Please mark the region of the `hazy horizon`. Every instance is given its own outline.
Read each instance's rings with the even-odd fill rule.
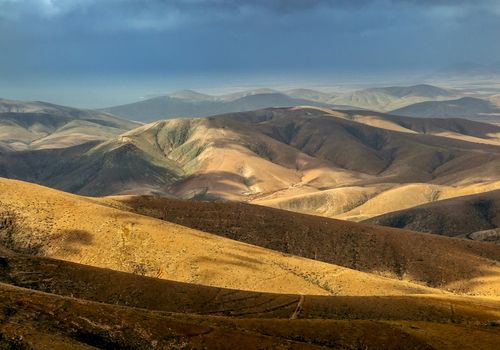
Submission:
[[[96,108],[131,102],[146,96],[185,89],[213,93],[263,87],[278,88],[304,87],[331,90],[431,82],[433,73],[466,62],[489,65],[500,62],[500,50],[495,35],[500,29],[500,3],[496,1],[456,1],[366,0],[354,2],[342,0],[245,1],[209,0],[142,1],[90,0],[1,0],[0,8],[0,97],[30,100],[41,100],[80,107]]]

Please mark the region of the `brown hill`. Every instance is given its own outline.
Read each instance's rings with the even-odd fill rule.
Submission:
[[[267,318],[288,319],[295,313],[298,303],[301,303],[300,313],[296,314],[297,318],[306,319],[342,319],[346,320],[361,319],[447,322],[453,319],[455,323],[467,323],[473,320],[485,322],[494,321],[500,314],[500,303],[494,298],[485,298],[458,296],[429,289],[433,294],[422,294],[391,296],[325,296],[263,293],[204,286],[148,277],[78,264],[65,261],[4,251],[0,253],[2,263],[0,278],[1,283],[48,293],[111,304],[152,310],[203,315],[240,317],[245,318]],[[454,313],[450,312],[450,302],[454,308]]]
[[[500,181],[487,181],[475,184],[448,186],[424,183],[398,184],[378,184],[363,186],[349,186],[336,188],[331,190],[315,191],[302,194],[296,194],[292,191],[284,191],[261,198],[254,199],[253,203],[292,211],[353,221],[360,221],[384,214],[444,199],[484,192],[500,188]]]
[[[500,338],[497,325],[500,315],[499,292],[498,247],[494,245],[326,219],[245,204],[194,202],[148,197],[89,198],[68,194],[27,183],[1,179],[0,184],[0,240],[11,248],[33,254],[20,254],[0,246],[0,346],[5,348],[76,349],[106,348],[153,349],[191,348],[254,349],[317,349],[332,348],[355,349],[376,348],[393,349],[493,349]],[[486,297],[459,296],[413,283],[406,278],[401,281],[289,255],[299,247],[301,243],[315,240],[325,246],[340,248],[365,270],[367,260],[384,260],[385,252],[397,258],[402,254],[417,260],[402,267],[406,270],[430,271],[431,259],[434,269],[444,263],[441,278],[449,284],[443,287],[492,296]],[[269,245],[279,245],[284,240],[287,254],[273,251],[226,239],[230,235],[242,240],[254,239]],[[216,235],[174,224],[169,221],[216,230]],[[420,245],[415,245],[418,240],[433,248],[434,257]],[[302,244],[304,253],[319,246]],[[460,272],[464,281],[450,280]],[[378,270],[378,274],[394,276],[392,272]],[[277,294],[257,292],[263,290],[285,293]],[[161,221],[138,213],[161,217]],[[403,245],[394,245],[397,236]],[[59,257],[65,260],[51,259],[43,256]],[[123,272],[88,265],[112,268]],[[226,289],[222,286],[248,290]],[[327,237],[336,235],[335,242]]]
[[[478,194],[437,201],[431,203],[389,213],[371,219],[366,222],[382,225],[408,229],[417,231],[426,232],[449,236],[465,236],[473,239],[498,240],[498,236],[494,235],[494,231],[489,232],[493,235],[479,234],[475,232],[498,229],[500,226],[500,190],[495,191],[487,192]]]
[[[107,142],[96,144],[88,144],[62,151],[37,151],[0,154],[0,175],[34,182],[85,195],[134,194],[147,194],[151,193],[191,198],[219,199],[248,201],[274,196],[279,192],[298,194],[350,186],[423,182],[450,185],[458,185],[499,180],[500,149],[497,145],[499,128],[495,126],[461,120],[433,121],[368,114],[357,111],[345,112],[312,108],[280,108],[197,119],[168,120],[140,127]]]
[[[497,294],[499,286],[498,263],[500,259],[500,247],[494,245],[412,232],[378,227],[300,214],[247,204],[198,202],[168,199],[157,197],[119,197],[104,200],[110,205],[196,229],[285,253],[297,255],[359,270],[418,282],[424,282],[431,286],[462,292],[482,293],[492,295]]]
[[[195,349],[208,347],[252,349],[256,348],[343,348],[347,349],[374,348],[446,349],[455,347],[461,343],[474,344],[475,348],[488,348],[498,340],[498,332],[493,326],[500,315],[500,306],[497,300],[446,295],[386,297],[328,297],[270,294],[230,290],[162,280],[50,259],[17,254],[0,247],[0,281],[1,307],[0,344],[6,348],[43,347],[57,348],[124,347],[132,349],[186,347]]]
[[[122,120],[110,114],[89,110],[72,108],[41,102],[29,102],[0,99],[0,141],[8,145],[12,150],[41,149],[62,148],[96,140],[106,140],[138,126],[139,124],[133,122]]]
[[[0,206],[1,210],[0,241],[13,250],[101,267],[179,281],[236,289],[273,292],[327,295],[370,295],[424,293],[430,289],[407,280],[400,281],[335,265],[260,248],[186,227],[118,209],[98,203],[96,199],[81,197],[22,182],[2,179],[0,183]],[[472,261],[484,268],[492,263],[496,253],[493,248],[483,253],[490,258],[471,257]],[[464,290],[488,292],[489,288],[497,288],[488,282],[480,286],[463,285]],[[469,273],[480,280],[486,271],[468,269]]]
[[[398,115],[429,118],[465,118],[473,120],[493,123],[498,125],[500,122],[500,109],[495,105],[493,101],[484,100],[479,98],[471,97],[463,97],[459,99],[444,101],[428,101],[416,103],[405,107],[393,110],[391,113]]]
[[[179,348],[202,349],[210,348],[229,349],[265,349],[318,349],[333,348],[354,349],[373,348],[396,349],[492,349],[499,340],[498,330],[493,327],[495,321],[481,321],[477,318],[465,323],[370,320],[354,320],[252,319],[175,314],[120,306],[64,297],[0,284],[1,306],[0,344],[7,348],[57,348],[88,349],[92,348],[165,349]]]

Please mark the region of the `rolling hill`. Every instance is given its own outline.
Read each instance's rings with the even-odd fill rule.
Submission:
[[[498,214],[500,209],[500,190],[487,192],[444,200],[441,200],[430,203],[392,212],[372,218],[368,222],[380,225],[402,228],[418,231],[450,236],[467,237],[473,239],[488,241],[499,241],[500,233],[500,215]]]
[[[282,253],[220,237],[197,230],[122,210],[100,203],[96,199],[80,197],[18,181],[1,180],[0,200],[2,209],[1,242],[10,249],[22,252],[159,278],[218,287],[268,292],[325,295],[370,295],[367,286],[373,284],[372,293],[379,294],[426,293],[430,288],[406,280],[402,281],[344,267]],[[472,290],[488,295],[489,283],[485,280],[486,284],[479,287],[471,286]],[[485,267],[493,262],[488,258],[471,257],[475,262]],[[482,272],[466,269],[481,280]],[[491,254],[490,258],[496,259],[495,249],[483,254]],[[468,290],[467,284],[459,287]]]
[[[457,95],[454,92],[434,86],[422,84],[411,86],[399,86],[375,88],[371,88],[337,95],[327,102],[334,104],[347,105],[377,111],[388,111],[410,105],[419,102],[437,100],[447,100]]]
[[[396,184],[381,184],[362,186],[351,186],[341,187],[330,190],[318,191],[301,194],[283,193],[254,200],[253,203],[292,211],[352,221],[360,221],[395,211],[413,207],[436,201],[494,190],[500,188],[500,181],[487,181],[477,184],[450,186],[422,183]]]
[[[285,94],[291,97],[301,99],[319,102],[326,103],[333,98],[337,94],[327,93],[315,90],[302,88],[297,88],[299,89],[295,89],[284,91]]]
[[[431,101],[421,102],[391,111],[392,114],[415,117],[434,118],[463,118],[496,124],[500,124],[500,108],[486,100],[472,97],[464,97],[459,99],[447,101]]]
[[[412,349],[451,349],[463,344],[471,344],[471,349],[489,349],[498,339],[498,332],[495,327],[500,311],[498,300],[455,296],[449,294],[358,297],[328,297],[304,295],[258,293],[209,287],[151,278],[56,260],[14,253],[0,246],[0,281],[1,307],[0,344],[7,348],[68,348],[77,349],[104,348],[204,348],[216,346],[221,349],[237,347],[243,349],[265,348],[312,349],[332,348],[357,349],[361,348]]]
[[[486,257],[487,251],[498,252],[500,248],[489,245],[471,246],[474,242],[463,240],[456,240],[430,235],[420,235],[415,232],[389,229],[283,211],[254,205],[235,203],[218,203],[187,201],[157,197],[118,197],[104,200],[111,206],[160,219],[225,237],[289,254],[297,255],[359,270],[393,277],[427,282],[429,286],[440,286],[449,290],[464,291],[472,286],[465,283],[468,279],[476,280],[471,266],[477,266],[477,262],[465,263],[464,256],[472,259],[475,255]],[[436,270],[435,266],[446,266],[445,270]],[[486,292],[491,285],[485,280],[487,287],[482,290]],[[464,280],[453,276],[468,275]],[[489,256],[494,260],[498,259],[495,253]],[[487,264],[487,270],[495,266]],[[445,281],[446,288],[440,281]]]
[[[139,124],[117,118],[109,114],[95,111],[78,109],[41,102],[25,102],[0,99],[0,142],[12,149],[17,150],[63,148],[95,140],[106,140],[138,126]]]
[[[157,96],[141,101],[123,105],[103,108],[102,111],[108,112],[126,119],[143,122],[149,122],[157,120],[180,117],[200,117],[228,113],[242,112],[265,108],[276,107],[310,106],[349,109],[360,108],[379,111],[388,111],[424,101],[447,100],[458,97],[456,92],[430,85],[401,86],[374,88],[345,93],[334,94],[303,88],[281,91],[263,88],[216,96],[204,94],[190,90],[183,90],[168,94]]]
[[[500,273],[497,262],[500,258],[500,247],[495,245],[398,230],[332,220],[244,204],[205,203],[148,201],[117,202],[113,199],[97,199],[81,197],[19,181],[0,180],[1,244],[16,251],[165,279],[228,288],[269,292],[326,295],[391,295],[433,293],[429,286],[465,293],[488,295],[498,294]],[[164,203],[177,210],[177,214],[159,220],[165,211]],[[151,217],[141,215],[151,206]],[[184,223],[174,219],[184,217]],[[201,219],[214,217],[213,221]]]
[[[246,204],[197,202],[150,197],[85,198],[18,181],[0,179],[0,319],[0,345],[5,348],[90,349],[96,348],[165,349],[179,348],[266,349],[382,348],[387,349],[487,349],[494,348],[500,336],[497,329],[500,307],[498,299],[500,246],[394,229],[331,220]],[[346,261],[369,273],[319,261],[329,259]],[[317,255],[315,261],[289,254],[295,253]],[[276,251],[242,243],[236,240],[274,247]],[[480,296],[454,295],[448,290]],[[392,259],[399,262],[393,266],[384,265]],[[425,281],[442,289],[426,287]],[[412,276],[422,277],[412,282]]]
[[[383,189],[403,184],[428,182],[435,185],[462,186],[499,180],[498,168],[500,163],[499,127],[460,119],[450,120],[398,117],[361,111],[337,111],[328,109],[295,107],[270,109],[194,119],[176,119],[157,122],[140,127],[104,142],[95,142],[58,150],[7,152],[0,155],[0,176],[30,181],[84,195],[139,194],[159,194],[179,197],[249,201],[272,199],[282,196],[305,194],[349,186],[379,186]]]

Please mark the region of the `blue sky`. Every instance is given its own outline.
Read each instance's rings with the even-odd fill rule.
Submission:
[[[47,99],[55,102],[94,107],[131,101],[145,94],[185,88],[214,89],[227,86],[298,84],[302,82],[324,84],[349,77],[380,76],[432,71],[454,63],[468,61],[488,64],[500,61],[500,1],[490,0],[272,0],[0,0],[0,95],[4,98]]]

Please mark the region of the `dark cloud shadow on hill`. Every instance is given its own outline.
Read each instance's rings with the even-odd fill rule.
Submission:
[[[60,249],[65,251],[71,254],[78,254],[81,250],[82,247],[89,246],[93,243],[93,235],[89,232],[84,230],[74,229],[69,229],[65,230],[61,230],[50,239],[60,243]]]

